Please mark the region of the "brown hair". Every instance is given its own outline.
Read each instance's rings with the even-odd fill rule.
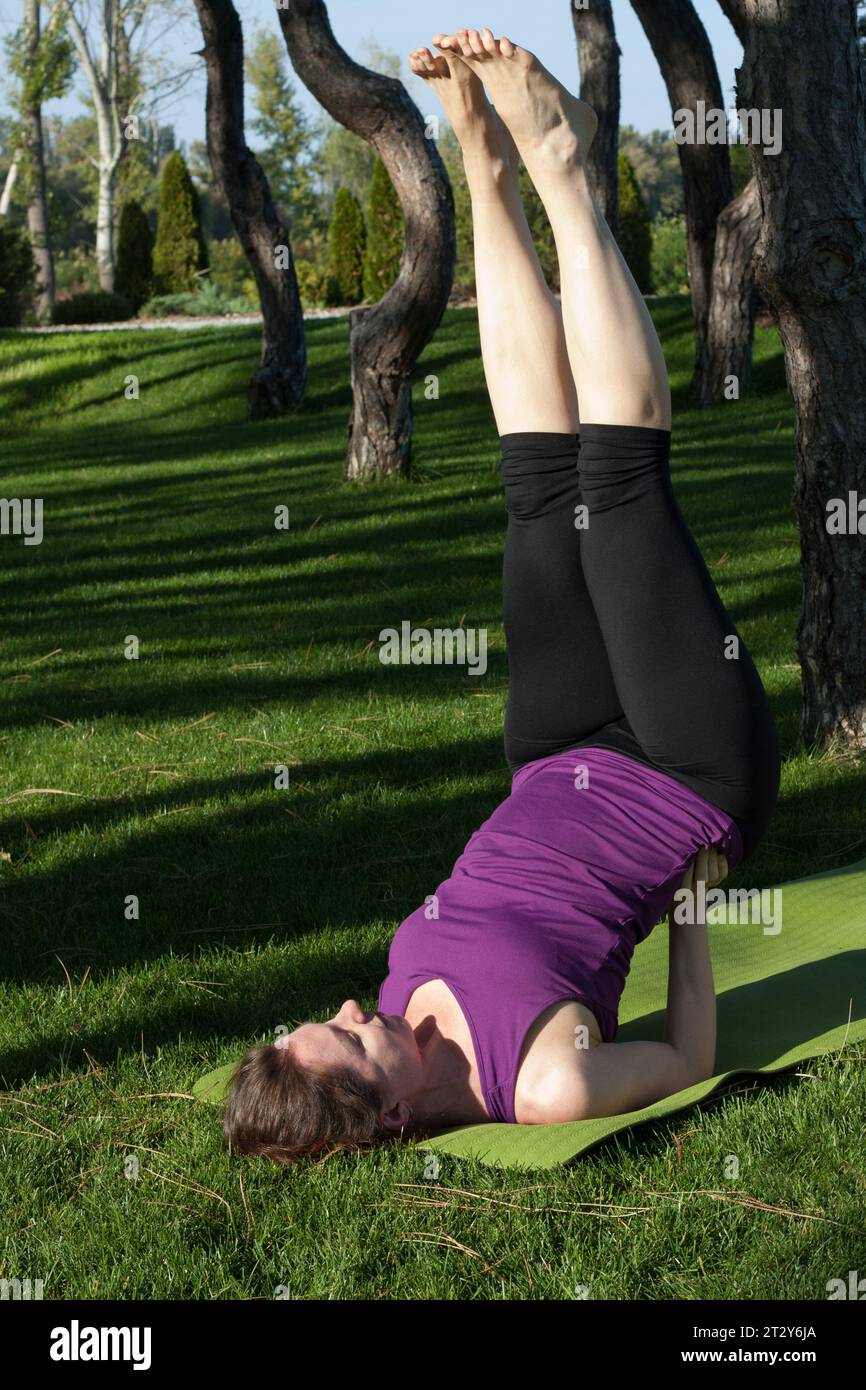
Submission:
[[[322,1154],[324,1150],[360,1147],[387,1136],[380,1123],[381,1098],[376,1088],[346,1068],[325,1072],[301,1065],[287,1048],[269,1044],[248,1050],[232,1075],[230,1094],[224,1114],[223,1132],[230,1149],[287,1163]]]

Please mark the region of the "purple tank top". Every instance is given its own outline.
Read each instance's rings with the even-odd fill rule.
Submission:
[[[568,999],[586,1004],[597,1017],[604,1042],[612,1041],[617,1031],[619,1004],[635,945],[646,937],[670,903],[685,869],[700,848],[717,844],[733,868],[744,854],[739,831],[730,816],[666,774],[610,750],[584,747],[530,762],[514,775],[510,795],[472,836],[435,896],[404,919],[393,938],[378,1006],[383,1012],[403,1014],[415,988],[432,979],[442,979],[454,994],[470,1029],[487,1111],[492,1120],[515,1123],[514,1094],[522,1044],[531,1025],[552,1003]]]

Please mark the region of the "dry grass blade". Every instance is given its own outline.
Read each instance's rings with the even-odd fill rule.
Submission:
[[[84,799],[84,794],[77,793],[63,789],[30,787],[23,789],[10,795],[3,800],[3,804],[8,804],[20,797],[35,795],[58,795]]]
[[[647,1196],[679,1201],[689,1197],[708,1197],[714,1200],[723,1201],[749,1209],[761,1211],[798,1220],[814,1221],[835,1226],[841,1229],[863,1234],[864,1229],[849,1226],[821,1214],[804,1212],[764,1202],[747,1194],[736,1192],[728,1192],[705,1189],[694,1189],[690,1191],[674,1192],[648,1192]]]
[[[628,1215],[639,1214],[650,1210],[650,1208],[629,1206],[600,1201],[571,1203],[568,1207],[530,1206],[505,1198],[470,1190],[440,1186],[437,1182],[434,1189],[439,1193],[453,1194],[455,1196],[466,1197],[493,1205],[526,1212],[547,1212],[570,1213],[582,1208],[589,1212],[603,1214]],[[429,1196],[433,1183],[397,1183],[395,1187],[425,1192]],[[406,1195],[411,1196],[411,1192],[407,1191]]]
[[[180,732],[185,732],[198,727],[204,723],[217,717],[216,712],[212,712],[207,714],[187,725],[181,727]]]
[[[433,1245],[443,1248],[457,1250],[476,1259],[482,1259],[483,1255],[458,1241],[453,1237],[444,1232],[436,1233],[414,1231],[403,1234],[400,1238],[403,1242]]]
[[[183,1189],[201,1193],[219,1202],[226,1207],[233,1225],[234,1219],[231,1207],[227,1200],[218,1193],[199,1184],[184,1182],[178,1179],[172,1178],[154,1169],[142,1168],[143,1171],[156,1178]],[[152,1149],[147,1152],[154,1152]]]
[[[71,978],[68,970],[64,962],[60,957],[55,955],[55,959],[57,959],[60,964],[66,978],[67,986],[69,994],[70,1007],[74,1002],[73,990]]]

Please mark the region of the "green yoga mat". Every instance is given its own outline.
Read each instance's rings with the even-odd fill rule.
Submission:
[[[547,1125],[478,1124],[449,1129],[418,1143],[422,1149],[475,1159],[492,1166],[544,1169],[569,1161],[615,1133],[683,1110],[737,1078],[776,1074],[817,1055],[866,1039],[866,858],[850,866],[766,890],[770,911],[781,904],[781,931],[751,920],[751,911],[723,909],[708,917],[718,1012],[717,1075],[644,1108],[613,1117]],[[619,1041],[662,1040],[667,987],[668,931],[664,922],[636,949],[620,1009]],[[199,1100],[222,1104],[234,1062],[201,1077],[192,1091]]]

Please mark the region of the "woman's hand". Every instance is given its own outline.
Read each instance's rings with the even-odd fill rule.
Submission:
[[[726,856],[715,845],[700,850],[685,872],[680,887],[695,892],[699,882],[703,882],[707,888],[715,887],[727,877],[729,870]]]

